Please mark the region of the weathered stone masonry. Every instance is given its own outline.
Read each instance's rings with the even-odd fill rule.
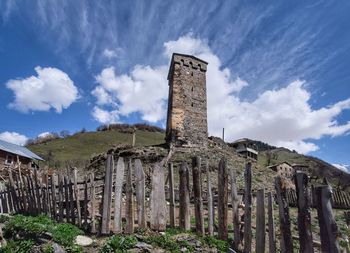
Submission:
[[[167,143],[171,143],[175,146],[188,147],[207,147],[208,140],[207,117],[206,81],[206,72],[208,63],[193,56],[174,53],[172,58],[168,75],[169,87],[168,113],[167,118],[166,139]]]

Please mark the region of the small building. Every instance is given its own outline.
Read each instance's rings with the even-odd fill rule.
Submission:
[[[238,140],[237,140],[229,145],[235,149],[238,154],[246,158],[250,158],[256,160],[258,159],[258,154],[257,147],[253,141],[247,138],[243,138]]]
[[[309,174],[309,167],[308,165],[298,164],[295,163],[291,165],[295,172],[297,171],[301,171],[306,173]]]
[[[25,173],[31,170],[35,166],[37,161],[43,161],[43,159],[34,153],[29,150],[25,147],[14,144],[1,140],[0,141],[0,175],[2,179],[7,177],[10,170],[15,171],[21,170],[21,173]]]
[[[267,168],[271,169],[276,172],[279,176],[287,178],[292,178],[294,174],[294,170],[292,166],[292,165],[287,162],[283,162],[281,163],[269,166]]]

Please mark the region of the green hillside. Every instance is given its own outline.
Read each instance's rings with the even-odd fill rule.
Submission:
[[[84,166],[89,159],[93,156],[106,151],[114,146],[122,144],[131,144],[132,140],[132,134],[128,132],[118,131],[111,130],[111,131],[86,132],[82,133],[78,133],[68,137],[51,140],[47,142],[28,146],[29,149],[45,159],[45,163],[51,167],[64,168],[69,161],[72,165],[79,166]],[[136,146],[146,146],[164,143],[164,133],[160,132],[153,132],[142,130],[136,130]]]

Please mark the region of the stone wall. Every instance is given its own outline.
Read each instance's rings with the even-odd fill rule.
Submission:
[[[206,71],[207,63],[193,56],[178,54],[173,54],[168,76],[169,84],[169,97],[166,139],[168,143],[172,143],[176,146],[187,146],[192,147],[196,146],[203,147],[207,147],[208,140],[207,119],[206,79]]]

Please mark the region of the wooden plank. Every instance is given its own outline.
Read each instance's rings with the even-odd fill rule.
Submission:
[[[252,188],[252,179],[251,164],[249,161],[246,165],[244,176],[245,180],[244,205],[245,203],[244,214],[244,253],[247,253],[251,252],[252,244],[252,235],[251,224],[252,220],[251,216],[252,208],[252,192],[251,194]]]
[[[36,215],[38,214],[38,206],[37,197],[35,191],[33,180],[31,175],[29,175],[29,179],[31,192],[33,200],[33,214]]]
[[[150,221],[151,229],[157,231],[165,231],[166,227],[167,215],[167,211],[165,195],[165,188],[164,190],[165,184],[164,171],[160,163],[155,163],[153,170],[152,177],[152,182],[150,210]]]
[[[200,157],[197,156],[192,158],[192,175],[193,181],[194,203],[195,216],[196,226],[196,230],[197,234],[201,235],[205,235],[204,226],[203,206],[202,193],[202,188],[201,181],[202,183],[201,174],[201,161]]]
[[[71,176],[68,183],[69,183],[69,202],[70,210],[71,222],[72,224],[76,224],[75,217],[74,199],[73,183]]]
[[[211,236],[215,235],[214,234],[214,217],[213,204],[212,187],[210,175],[209,166],[208,161],[206,164],[207,188],[207,192],[208,218],[208,234]]]
[[[96,189],[95,190],[94,172],[90,173],[90,177],[91,191],[91,233],[93,233],[93,234],[97,232],[96,227],[95,212],[96,201],[95,197]]]
[[[37,169],[35,166],[34,171],[34,176],[35,190],[37,206],[37,212],[39,215],[42,211],[41,204],[40,187],[38,181]]]
[[[234,236],[233,247],[235,250],[239,250],[240,239],[240,235],[239,226],[240,225],[239,218],[239,208],[238,210],[239,201],[237,191],[236,172],[234,169],[231,169],[230,172],[231,192],[231,200],[232,208],[233,222]]]
[[[122,231],[122,212],[121,214],[122,206],[122,194],[123,188],[124,174],[125,166],[123,157],[119,157],[118,159],[116,171],[115,176],[115,200],[114,205],[115,203],[114,210],[114,233],[121,233]]]
[[[82,226],[81,211],[79,195],[79,190],[77,182],[77,172],[78,174],[77,168],[74,168],[73,174],[74,190],[74,196],[76,205],[77,213],[78,226],[80,227]]]
[[[275,231],[274,216],[273,201],[273,197],[271,192],[268,192],[268,225],[269,243],[269,253],[275,253],[276,251],[276,238]]]
[[[125,232],[128,234],[132,234],[134,231],[134,218],[133,199],[133,194],[132,175],[132,164],[131,159],[129,159],[127,168],[126,181],[126,225]]]
[[[54,173],[51,177],[50,183],[51,187],[51,192],[52,208],[52,216],[54,220],[57,220],[57,209],[56,194],[55,179],[55,175]]]
[[[109,154],[108,153],[106,168],[104,185],[103,198],[102,220],[101,230],[101,234],[105,235],[110,233],[110,215],[111,201],[112,183],[112,179],[114,164],[114,160],[113,155]]]
[[[280,241],[281,247],[281,251],[282,253],[286,253],[293,252],[293,246],[291,230],[291,224],[290,220],[288,203],[286,197],[286,192],[285,185],[282,181],[281,177],[277,176],[275,180],[276,193],[277,201],[279,208],[279,215],[280,225],[281,237]]]
[[[190,198],[189,193],[190,195],[189,184],[189,175],[188,166],[186,162],[182,162],[179,171],[180,182],[179,185],[179,200],[180,204],[179,217],[180,228],[186,231],[190,230],[191,225],[190,220]]]
[[[297,198],[298,216],[298,225],[299,237],[300,253],[314,253],[313,246],[313,242],[311,226],[310,202],[309,198],[310,194],[308,187],[308,177],[306,173],[302,172],[297,172],[295,176],[295,182]]]
[[[86,174],[84,177],[84,193],[83,210],[83,221],[84,221],[83,225],[86,229],[88,225],[88,178]],[[109,222],[108,220],[107,226],[108,224],[108,230],[109,228]],[[109,215],[109,219],[110,221],[110,214]],[[110,213],[110,209],[109,212]],[[112,178],[112,175],[111,176]]]
[[[332,192],[330,185],[321,186],[315,187],[316,201],[317,212],[320,229],[321,251],[324,252],[336,253],[340,252],[339,244],[337,238],[339,233],[337,225],[335,221],[333,212],[332,211],[331,201],[330,200]]]
[[[66,222],[71,222],[70,211],[70,207],[69,202],[70,204],[69,197],[69,192],[68,181],[67,176],[64,176],[64,202],[65,210]]]
[[[64,214],[63,203],[64,196],[63,189],[63,181],[61,173],[59,173],[58,176],[58,186],[59,184],[58,191],[58,198],[59,202],[58,207],[59,214],[58,218],[59,222],[63,222],[63,212]]]
[[[170,197],[169,201],[170,203],[169,207],[170,221],[170,226],[171,228],[175,228],[176,224],[175,223],[175,205],[174,186],[174,182],[173,167],[173,163],[168,163],[168,169],[169,187]]]
[[[146,219],[145,198],[145,174],[143,169],[142,164],[140,159],[136,159],[134,163],[135,169],[135,187],[136,195],[137,211],[137,215],[138,227],[141,228],[146,228]]]
[[[218,185],[218,238],[222,240],[227,240],[228,238],[228,225],[227,221],[228,213],[228,175],[226,167],[227,162],[225,158],[221,158],[220,163],[219,161],[218,178],[218,182],[220,182]]]
[[[256,219],[256,253],[264,253],[265,251],[265,194],[264,189],[259,189],[257,192],[257,198]]]

